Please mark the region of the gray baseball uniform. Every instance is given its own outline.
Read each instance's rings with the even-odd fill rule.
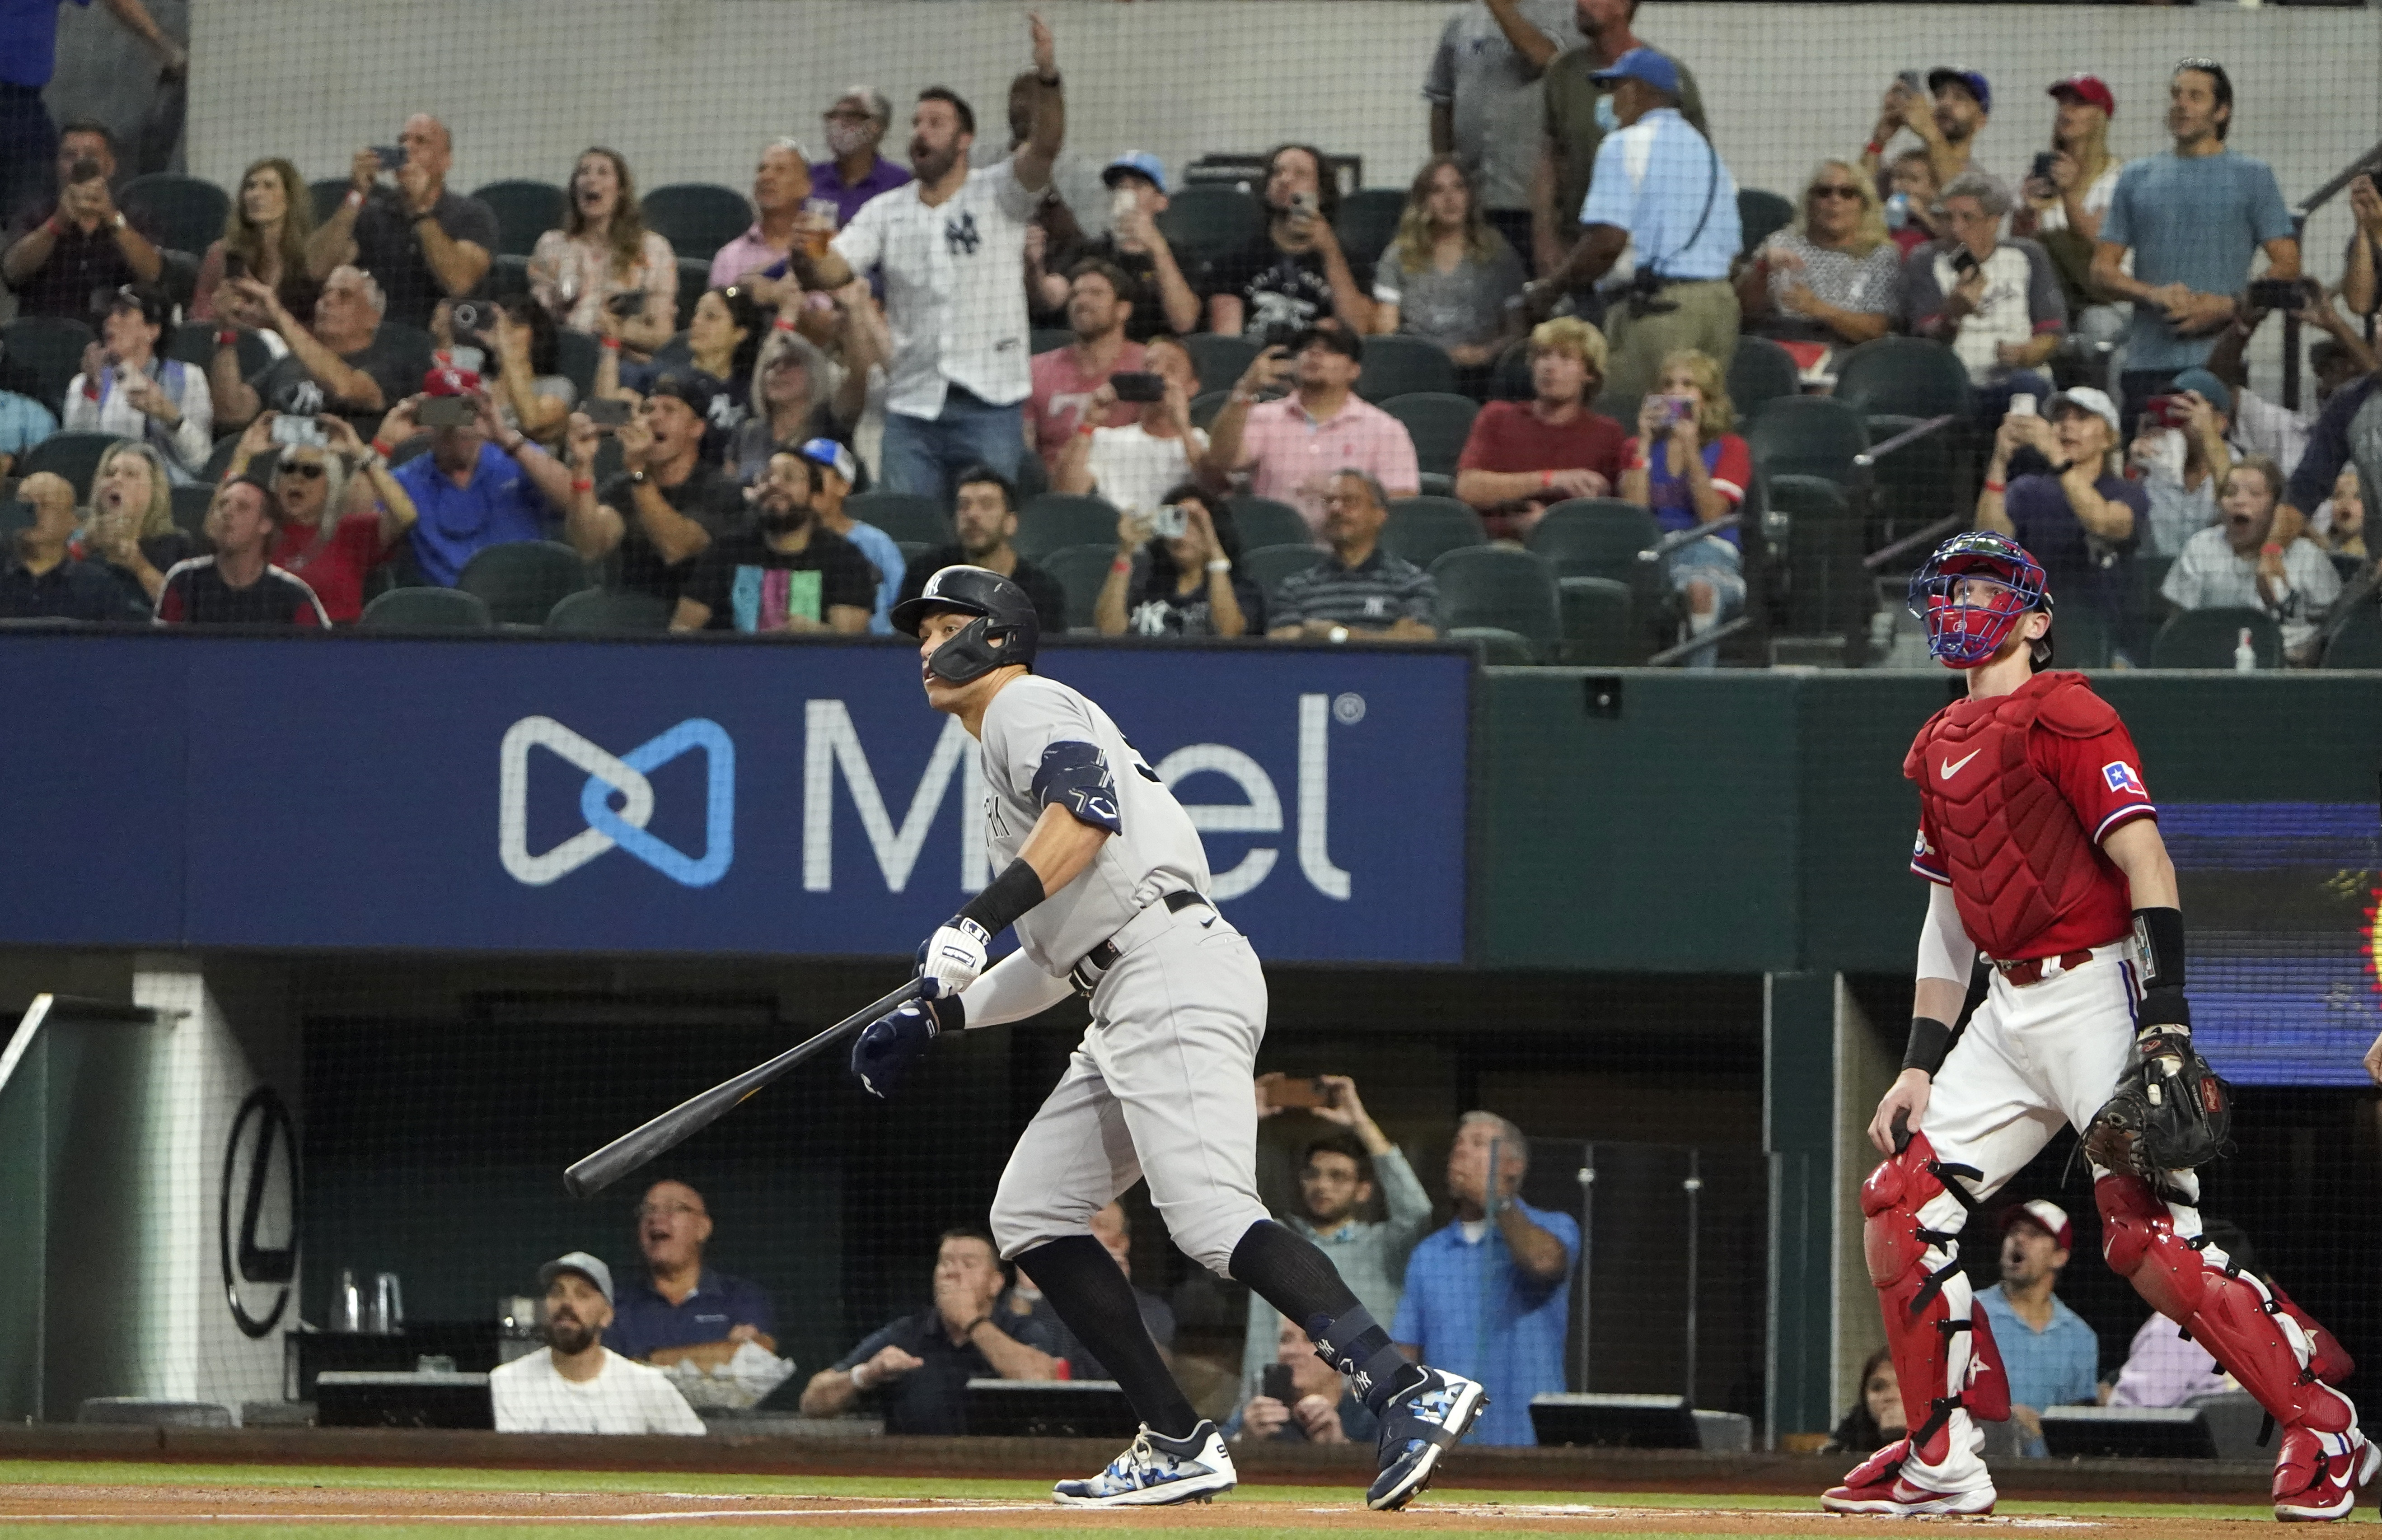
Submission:
[[[980,732],[988,843],[998,871],[1017,856],[1045,806],[1057,801],[1081,821],[1111,831],[1088,869],[1015,923],[1022,948],[965,992],[970,1026],[1013,1019],[1059,998],[1071,969],[1091,978],[1091,1023],[1061,1080],[1020,1139],[1001,1180],[990,1220],[1004,1258],[1088,1229],[1088,1218],[1143,1176],[1177,1246],[1221,1276],[1248,1227],[1268,1216],[1254,1186],[1256,1117],[1250,1080],[1266,1015],[1266,987],[1253,948],[1204,898],[1211,881],[1201,841],[1182,807],[1101,708],[1065,685],[1030,675],[1002,688],[986,711]],[[1029,964],[1057,984],[1022,988],[1013,974]],[[1007,999],[1013,1008],[978,1020],[978,1004]],[[1105,969],[1085,960],[1105,945],[1115,950]]]

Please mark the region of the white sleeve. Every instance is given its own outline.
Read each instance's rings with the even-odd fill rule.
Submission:
[[[1034,1016],[1063,1000],[1073,988],[1065,977],[1048,974],[1020,949],[1007,956],[980,976],[961,994],[966,1029],[1004,1024]]]
[[[644,1381],[646,1408],[647,1431],[661,1434],[703,1436],[707,1431],[700,1417],[669,1376],[657,1371],[648,1370],[650,1377]]]
[[[1978,948],[1962,925],[1951,888],[1947,885],[1929,883],[1929,907],[1922,925],[1917,954],[1916,979],[1945,979],[1967,990]]]
[[[183,395],[178,405],[182,418],[173,434],[174,448],[186,469],[196,471],[204,467],[213,446],[211,394],[203,370],[194,365],[185,365],[183,374]]]
[[[830,247],[857,275],[865,275],[878,265],[883,255],[886,222],[890,211],[889,198],[879,197],[864,203],[849,222],[830,239]]]

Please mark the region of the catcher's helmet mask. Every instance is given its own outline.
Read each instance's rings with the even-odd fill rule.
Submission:
[[[1909,611],[1925,624],[1930,654],[1953,669],[1973,669],[1993,660],[2025,616],[2039,609],[2048,617],[2054,609],[2043,567],[2009,537],[1988,532],[1967,532],[1946,540],[1912,575],[1908,593]],[[2049,665],[2055,653],[2049,628],[2030,643],[2031,660],[2037,669]],[[1964,596],[1964,585],[1975,582],[1991,585],[1991,595],[1983,604]]]

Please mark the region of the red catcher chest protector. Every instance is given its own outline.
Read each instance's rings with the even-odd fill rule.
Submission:
[[[2089,897],[2101,858],[2077,814],[2057,787],[2035,768],[2029,755],[2030,736],[2038,724],[2063,736],[2094,737],[2118,725],[2116,715],[2075,671],[2038,674],[2019,691],[1983,702],[1962,700],[1945,707],[1922,728],[1904,764],[1904,774],[1916,782],[1945,862],[1963,926],[1988,957],[2014,961],[2062,912]],[[1960,766],[1949,777],[1941,773],[1946,764]]]

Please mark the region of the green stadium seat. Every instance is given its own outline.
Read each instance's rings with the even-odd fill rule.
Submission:
[[[1405,189],[1368,188],[1351,192],[1342,199],[1333,225],[1342,248],[1353,263],[1371,263],[1382,254],[1395,238],[1407,196]]]
[[[1190,415],[1194,425],[1203,430],[1209,429],[1229,398],[1229,389],[1220,388],[1198,395],[1189,404]]]
[[[1018,530],[1012,544],[1020,555],[1038,563],[1044,555],[1071,546],[1105,544],[1113,551],[1120,510],[1100,496],[1045,493],[1027,501],[1019,512]]]
[[[1971,382],[1965,367],[1948,347],[1922,337],[1888,336],[1858,345],[1839,357],[1834,397],[1867,419],[1888,414],[1911,421],[1954,413],[1965,422],[1973,409]],[[1886,436],[1872,433],[1872,440]]]
[[[1726,375],[1725,387],[1740,422],[1750,421],[1768,401],[1800,394],[1799,368],[1786,348],[1766,337],[1745,336],[1740,336]],[[1634,416],[1624,424],[1634,426]]]
[[[212,364],[218,328],[217,323],[185,321],[176,327],[168,342],[166,356],[203,370]],[[243,378],[251,377],[271,364],[272,354],[259,333],[242,329],[237,333],[236,351]]]
[[[128,214],[141,217],[153,228],[161,246],[196,256],[224,235],[232,202],[224,190],[205,179],[167,171],[135,177],[117,189],[116,202]]]
[[[955,537],[949,512],[935,500],[922,495],[887,492],[874,492],[847,496],[843,509],[852,519],[876,526],[899,544],[915,542],[927,548],[948,544]]]
[[[1066,602],[1066,623],[1069,629],[1087,631],[1096,629],[1095,605],[1116,556],[1113,540],[1104,544],[1085,544],[1060,547],[1034,559],[1062,588]]]
[[[555,633],[583,635],[650,633],[667,631],[673,606],[657,595],[627,590],[589,589],[570,594],[555,604],[545,620],[545,629]]]
[[[1226,391],[1240,379],[1261,349],[1259,339],[1239,335],[1201,332],[1184,338],[1185,348],[1194,365],[1200,393]]]
[[[1415,448],[1420,472],[1451,478],[1480,407],[1469,397],[1451,393],[1419,392],[1394,397],[1381,403],[1382,409],[1405,425]]]
[[[75,375],[80,372],[84,349],[97,340],[92,329],[77,319],[45,315],[18,316],[0,328],[0,387],[28,396],[43,403],[55,416],[62,415],[65,394]]]
[[[181,531],[203,542],[205,517],[211,507],[216,488],[211,483],[203,485],[176,486],[169,489],[173,523]]]
[[[1774,399],[1747,426],[1744,434],[1757,469],[1765,476],[1803,475],[1823,477],[1848,488],[1854,481],[1853,458],[1868,447],[1869,436],[1860,413],[1842,401],[1828,397],[1795,396]]]
[[[1066,328],[1036,327],[1031,329],[1029,340],[1030,354],[1037,356],[1069,346],[1075,339],[1073,331]]]
[[[1750,253],[1771,235],[1793,223],[1797,211],[1793,202],[1782,195],[1762,189],[1740,189],[1737,195],[1741,229],[1741,253]]]
[[[592,334],[567,327],[557,329],[557,371],[571,382],[577,393],[577,402],[583,404],[594,397],[601,350],[600,341]]]
[[[430,587],[395,588],[372,600],[362,610],[359,624],[362,629],[379,631],[420,631],[493,630],[496,625],[487,606],[478,596],[460,590]]]
[[[318,226],[329,220],[339,208],[351,186],[347,177],[316,179],[309,183],[309,192],[313,210],[315,223]]]
[[[574,547],[553,541],[526,541],[487,546],[472,555],[457,577],[456,588],[482,599],[497,624],[543,626],[556,605],[569,595],[595,585],[586,562]]]
[[[1189,185],[1177,188],[1171,196],[1169,208],[1157,216],[1157,224],[1186,271],[1205,260],[1246,244],[1263,233],[1267,223],[1264,210],[1255,196],[1226,185]]]
[[[1418,393],[1454,393],[1457,382],[1453,363],[1440,345],[1413,335],[1366,336],[1362,342],[1362,369],[1356,388],[1364,400],[1379,404],[1397,396]]]
[[[1244,552],[1271,545],[1312,545],[1314,537],[1303,516],[1293,506],[1277,500],[1252,495],[1242,495],[1230,498],[1227,503]]]
[[[62,476],[74,487],[78,505],[90,501],[92,483],[99,460],[109,447],[120,441],[117,435],[89,432],[63,432],[52,435],[24,453],[14,472],[19,478],[44,471]]]
[[[695,308],[703,295],[710,287],[708,258],[698,259],[681,256],[677,259],[678,281],[676,324],[680,329],[675,337],[682,340]]]
[[[1381,544],[1393,554],[1421,568],[1430,568],[1440,556],[1452,550],[1481,544],[1487,538],[1477,511],[1455,498],[1442,496],[1418,496],[1391,500],[1387,521],[1381,534]]]
[[[1660,526],[1650,510],[1641,505],[1610,497],[1567,499],[1549,507],[1526,539],[1527,547],[1548,560],[1562,577],[1602,577],[1634,589],[1641,580],[1639,553],[1653,546],[1661,537]]]
[[[1565,664],[1586,666],[1627,666],[1641,664],[1649,654],[1633,624],[1633,594],[1629,585],[1612,579],[1597,577],[1562,577],[1558,581],[1562,637],[1559,657]]]
[[[2272,669],[2282,666],[2280,626],[2262,610],[2241,607],[2216,607],[2177,612],[2159,629],[2151,649],[2151,667],[2164,669],[2233,669],[2241,633],[2247,629],[2259,669]]]
[[[1302,543],[1245,548],[1241,568],[1264,594],[1270,615],[1275,606],[1275,596],[1282,582],[1287,578],[1312,568],[1321,558],[1321,554],[1311,544]]]
[[[1766,476],[1770,507],[1787,519],[1786,555],[1777,580],[1785,593],[1784,632],[1799,636],[1848,635],[1873,609],[1874,585],[1862,564],[1866,547],[1860,520],[1856,517],[1842,486],[1828,478],[1799,475]]]
[[[496,215],[498,230],[497,254],[528,257],[543,232],[562,227],[569,208],[569,196],[564,189],[550,183],[531,179],[502,179],[483,185],[471,195],[486,203]]]
[[[1561,635],[1555,569],[1547,560],[1530,552],[1503,545],[1480,545],[1447,551],[1430,565],[1437,591],[1435,609],[1438,629],[1443,633],[1472,627],[1487,627],[1515,633],[1527,641],[1534,658],[1549,656]]]
[[[1455,628],[1445,632],[1446,641],[1470,644],[1481,664],[1488,666],[1529,666],[1540,661],[1529,639],[1513,631],[1494,627],[1468,626]]]
[[[2322,666],[2327,669],[2382,670],[2382,607],[2377,607],[2375,596],[2369,593],[2363,601],[2339,617],[2323,649]]]
[[[755,215],[743,192],[711,183],[677,183],[657,188],[644,196],[639,204],[646,226],[667,238],[681,263],[698,261],[707,274],[710,262],[718,250],[742,236],[752,225]]]

